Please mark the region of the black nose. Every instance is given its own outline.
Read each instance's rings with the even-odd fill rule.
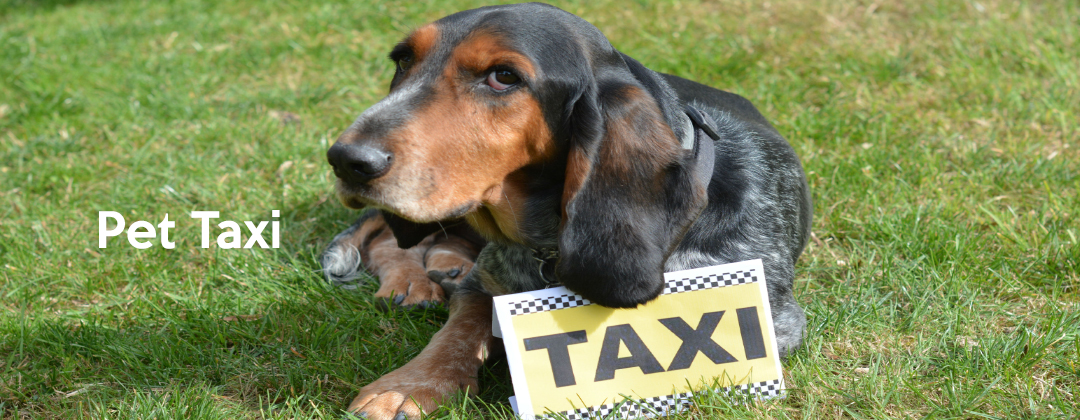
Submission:
[[[347,182],[363,183],[377,178],[387,173],[393,164],[393,154],[372,146],[348,144],[337,142],[327,151],[327,159],[333,168],[336,175]]]

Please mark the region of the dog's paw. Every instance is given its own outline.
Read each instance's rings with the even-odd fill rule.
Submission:
[[[432,281],[441,286],[446,296],[451,296],[461,282],[471,270],[477,257],[475,249],[466,241],[457,237],[449,237],[440,242],[436,242],[425,256],[425,265],[427,277]]]
[[[442,403],[463,391],[475,393],[476,383],[474,378],[459,378],[441,377],[436,372],[440,369],[413,369],[407,365],[362,388],[359,394],[349,406],[348,411],[368,420],[391,420],[420,419],[423,414],[432,412]]]
[[[359,250],[353,245],[347,241],[339,240],[344,235],[352,234],[351,229],[337,236],[319,258],[324,277],[330,284],[347,289],[355,289],[362,281],[361,259]]]
[[[422,409],[419,399],[411,394],[407,395],[396,391],[387,391],[382,393],[362,394],[355,399],[351,405],[349,410],[365,420],[394,420],[417,419],[421,418],[422,414],[434,409],[438,404],[433,404],[429,407]]]
[[[471,268],[472,263],[466,263],[459,267],[455,267],[445,270],[441,270],[435,269],[427,271],[427,277],[433,282],[441,286],[445,296],[452,296],[454,292],[465,276]]]
[[[439,284],[434,282],[424,275],[422,268],[414,270],[399,269],[392,273],[385,273],[381,278],[381,286],[374,296],[382,299],[384,309],[398,308],[403,309],[418,309],[445,304],[447,295]]]

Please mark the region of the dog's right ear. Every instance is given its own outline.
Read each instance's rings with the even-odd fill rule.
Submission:
[[[441,230],[440,224],[436,222],[426,223],[417,223],[408,220],[389,212],[384,211],[380,211],[386,223],[393,232],[399,247],[403,249],[407,249],[415,246],[428,236]]]

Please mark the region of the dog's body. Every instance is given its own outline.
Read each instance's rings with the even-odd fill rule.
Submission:
[[[810,234],[811,202],[801,165],[788,143],[745,98],[677,77],[656,73],[615,50],[595,27],[572,15],[544,4],[487,7],[454,14],[415,31],[390,54],[399,65],[388,97],[362,114],[327,154],[340,180],[337,191],[349,207],[374,206],[353,227],[335,238],[322,261],[329,279],[345,281],[357,270],[356,248],[367,266],[382,276],[381,296],[398,296],[394,304],[409,305],[445,299],[440,284],[450,291],[450,320],[416,359],[365,387],[349,409],[373,418],[415,416],[462,389],[476,390],[476,370],[497,343],[491,336],[491,296],[540,289],[558,282],[600,305],[631,308],[658,296],[665,272],[758,258],[763,260],[778,344],[783,356],[800,345],[806,318],[792,295],[794,266]]]

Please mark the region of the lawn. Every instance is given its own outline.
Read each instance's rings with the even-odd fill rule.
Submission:
[[[381,313],[369,286],[358,292],[327,288],[318,273],[317,255],[357,215],[335,201],[325,151],[345,126],[384,94],[393,70],[385,56],[400,37],[416,26],[480,2],[270,1],[0,1],[0,418],[338,418],[359,387],[403,364],[421,349],[446,318],[445,311]],[[703,397],[696,408],[675,418],[1080,418],[1080,42],[1080,2],[1073,0],[1020,1],[990,0],[900,2],[803,0],[639,1],[558,2],[598,26],[616,47],[656,70],[687,77],[746,96],[788,137],[803,160],[815,200],[814,239],[798,265],[796,295],[809,314],[808,340],[785,364],[789,397],[764,403]],[[280,221],[279,249],[203,249],[192,210],[219,210],[222,221]],[[175,249],[131,247],[122,234],[98,249],[97,211],[119,211],[128,222],[173,220]],[[438,418],[508,417],[509,377],[503,362],[483,370],[481,395],[433,413]]]

